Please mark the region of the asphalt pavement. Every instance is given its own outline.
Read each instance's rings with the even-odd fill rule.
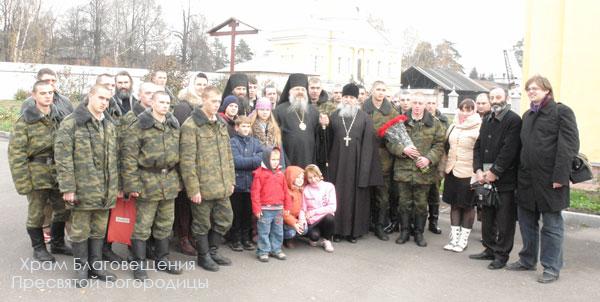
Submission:
[[[394,243],[397,233],[386,243],[369,234],[354,244],[346,242],[334,243],[335,253],[327,253],[320,248],[301,243],[294,250],[285,250],[289,260],[281,261],[272,258],[268,263],[259,263],[252,252],[234,252],[223,245],[223,254],[231,258],[234,265],[222,268],[219,272],[207,272],[192,264],[193,258],[173,251],[170,257],[187,265],[183,275],[176,276],[154,271],[148,272],[152,281],[145,284],[134,282],[130,271],[116,270],[119,281],[112,283],[96,282],[91,288],[81,289],[72,288],[69,280],[73,275],[72,257],[59,255],[57,265],[50,267],[41,267],[29,261],[32,252],[25,228],[27,200],[15,192],[11,179],[7,161],[7,140],[0,139],[0,283],[0,301],[144,301],[314,301],[437,301],[600,301],[600,229],[567,225],[564,254],[565,266],[557,283],[543,285],[535,282],[542,270],[539,264],[536,272],[513,272],[505,270],[490,271],[486,267],[489,262],[469,260],[468,255],[482,251],[480,225],[476,223],[465,252],[459,253],[445,251],[441,248],[448,240],[449,222],[448,207],[442,210],[440,222],[444,233],[438,236],[426,231],[425,237],[428,243],[426,248],[417,247],[413,241],[400,245]],[[514,249],[509,260],[514,261],[521,246],[521,240],[517,230]],[[127,248],[117,244],[116,251],[123,256],[127,255]]]

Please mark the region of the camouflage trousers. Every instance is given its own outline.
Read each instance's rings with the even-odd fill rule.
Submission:
[[[133,233],[131,239],[146,240],[152,235],[154,239],[161,240],[167,238],[171,232],[174,220],[174,212],[175,208],[174,199],[166,200],[150,200],[136,199],[136,221]]]
[[[192,204],[192,233],[194,236],[207,235],[210,229],[219,234],[224,235],[231,227],[233,219],[233,212],[229,198],[224,199],[210,200],[204,200],[199,204]]]
[[[399,193],[398,204],[398,209],[399,213],[411,213],[411,209],[414,207],[415,215],[424,216],[426,217],[428,212],[428,196],[431,185],[429,184],[424,185],[418,184],[413,184],[406,182],[398,182],[397,185]]]
[[[430,189],[428,193],[428,205],[432,206],[439,205],[440,203],[440,195],[439,188],[441,183],[440,182],[442,181],[435,181],[432,185],[431,183]]]
[[[41,189],[39,190],[34,190],[27,194],[28,204],[28,212],[26,226],[28,228],[39,228],[43,227],[45,218],[45,209],[48,204],[52,207],[52,222],[64,222],[68,220],[70,211],[65,206],[65,202],[63,201],[61,193],[57,190],[51,189]]]
[[[71,209],[71,229],[70,236],[72,242],[82,242],[90,238],[93,239],[103,239],[106,233],[109,216],[109,209],[89,210],[83,210]]]
[[[374,222],[377,224],[385,225],[390,206],[390,182],[391,178],[390,175],[384,175],[384,185],[380,186],[376,186],[373,191],[374,198],[375,202],[375,213],[372,214],[376,216]]]

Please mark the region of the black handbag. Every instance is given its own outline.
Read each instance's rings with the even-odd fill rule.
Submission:
[[[471,185],[471,186],[474,191],[474,195],[473,197],[478,207],[498,207],[499,197],[498,192],[496,186],[493,184],[488,184],[486,183],[482,184],[476,183]]]
[[[574,184],[590,180],[594,177],[593,176],[592,167],[587,158],[584,154],[580,153],[573,159],[571,168],[570,179],[573,184]]]

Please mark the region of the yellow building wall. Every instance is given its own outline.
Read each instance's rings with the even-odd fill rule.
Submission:
[[[580,152],[585,153],[592,162],[600,163],[600,20],[600,1],[594,0],[526,0],[526,26],[525,31],[522,88],[527,80],[533,75],[539,74],[548,78],[552,85],[556,99],[572,108],[575,113],[580,134],[581,147]],[[529,108],[529,100],[523,90],[522,107],[523,112]]]

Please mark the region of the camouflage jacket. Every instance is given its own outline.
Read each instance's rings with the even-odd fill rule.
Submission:
[[[444,152],[443,148],[445,137],[445,132],[444,127],[440,121],[427,112],[425,112],[423,118],[419,121],[414,121],[411,116],[411,110],[407,114],[408,119],[405,122],[406,129],[415,146],[422,155],[430,160],[429,171],[424,173],[417,168],[414,160],[406,156],[403,152],[405,146],[397,143],[387,143],[388,150],[397,158],[394,163],[394,181],[409,182],[417,184],[433,184],[436,180],[437,166]]]
[[[10,140],[8,148],[8,156],[10,168],[14,184],[16,189],[19,194],[25,195],[33,190],[57,188],[56,175],[53,159],[53,142],[55,134],[58,129],[59,124],[57,118],[52,118],[55,109],[53,105],[51,115],[44,115],[35,105],[35,100],[23,108],[22,114],[16,121]]]
[[[362,110],[366,112],[371,118],[373,122],[376,140],[379,151],[378,152],[384,176],[388,176],[391,172],[393,163],[393,158],[385,146],[385,139],[378,137],[376,132],[382,125],[400,114],[394,110],[390,102],[385,98],[380,108],[376,108],[373,104],[371,96],[363,104]]]
[[[67,116],[61,124],[55,139],[54,147],[57,172],[58,176],[59,188],[62,193],[74,192],[79,203],[72,208],[84,210],[105,209],[114,207],[118,187],[116,126],[110,115],[105,112],[102,120],[98,121],[92,116],[85,104],[80,104],[71,115]]]
[[[122,173],[124,192],[140,192],[140,199],[147,200],[165,200],[174,199],[181,188],[179,173],[176,168],[179,162],[179,145],[180,133],[178,120],[169,112],[164,123],[155,120],[150,111],[144,111],[130,127],[123,142],[122,157],[123,168]]]
[[[181,174],[188,196],[192,197],[200,192],[203,200],[223,199],[230,196],[235,182],[235,172],[233,159],[226,122],[219,118],[214,122],[209,120],[200,108],[195,108],[190,117],[184,123],[181,128],[180,149],[180,166]]]
[[[118,131],[117,135],[119,155],[118,158],[119,180],[119,184],[122,186],[124,182],[122,178],[123,176],[123,165],[122,161],[125,155],[123,152],[123,147],[125,138],[128,137],[128,131],[131,126],[138,118],[138,116],[147,109],[137,101],[133,104],[133,108],[119,119]],[[118,189],[123,190],[123,188],[121,187]]]

